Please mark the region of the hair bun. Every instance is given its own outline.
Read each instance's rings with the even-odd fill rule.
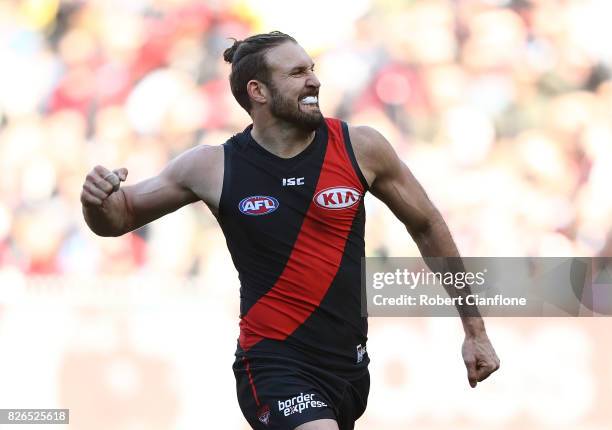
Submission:
[[[235,39],[233,39],[234,41],[233,45],[225,50],[223,54],[223,57],[226,62],[231,64],[233,61],[234,56],[239,47],[242,42]]]

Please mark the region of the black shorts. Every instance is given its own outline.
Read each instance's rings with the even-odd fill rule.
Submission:
[[[337,421],[340,430],[352,430],[356,420],[365,412],[370,382],[367,366],[361,366],[353,371],[339,370],[333,364],[323,367],[320,363],[309,363],[294,356],[282,356],[248,352],[237,354],[233,367],[236,380],[238,402],[243,414],[253,429],[260,430],[292,430],[301,424],[320,419],[333,419]]]

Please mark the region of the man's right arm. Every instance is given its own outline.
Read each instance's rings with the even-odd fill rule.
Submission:
[[[127,169],[123,168],[111,171],[102,166],[97,166],[86,176],[81,195],[81,199],[85,221],[93,232],[101,236],[118,236],[133,230],[195,201],[202,200],[214,211],[218,205],[222,187],[223,169],[223,147],[198,146],[182,154],[170,162],[159,175],[129,186],[119,188],[120,183],[127,178]]]

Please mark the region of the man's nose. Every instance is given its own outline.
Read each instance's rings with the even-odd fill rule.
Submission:
[[[317,89],[321,86],[320,82],[317,77],[315,73],[313,72],[314,73],[310,73],[306,83],[307,86],[317,88]]]

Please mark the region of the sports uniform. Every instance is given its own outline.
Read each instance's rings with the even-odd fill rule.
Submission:
[[[305,422],[323,418],[336,418],[341,429],[352,429],[354,421],[364,412],[369,389],[368,358],[366,350],[367,319],[361,316],[361,259],[364,255],[364,234],[365,214],[363,198],[368,186],[357,164],[350,142],[347,125],[337,119],[326,119],[316,131],[314,140],[304,151],[289,159],[278,157],[258,145],[251,136],[251,126],[224,143],[225,162],[223,187],[219,208],[219,220],[241,282],[240,297],[240,335],[233,368],[236,378],[239,404],[248,422],[256,429],[292,429]]]

